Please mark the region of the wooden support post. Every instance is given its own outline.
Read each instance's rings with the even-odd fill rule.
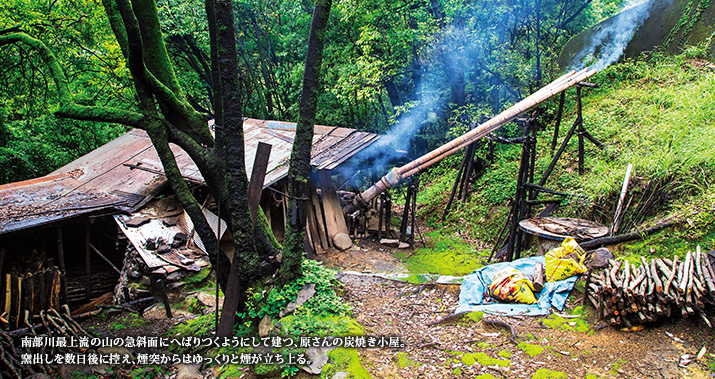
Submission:
[[[565,91],[561,92],[560,96],[558,109],[556,119],[555,127],[550,149],[552,156],[558,139],[560,125],[562,120],[564,103],[565,101]]]
[[[238,259],[232,259],[226,286],[225,299],[216,333],[218,337],[229,337],[232,333],[236,314],[241,296],[241,281],[239,278]],[[255,225],[261,195],[271,149],[271,145],[263,143],[259,143],[254,161],[253,169],[249,185],[249,205],[251,213],[252,223]],[[171,318],[171,311],[169,306],[168,299],[163,291],[163,283],[159,280],[157,284],[161,286],[162,294],[163,301],[164,299],[167,316]],[[220,229],[220,219],[221,211],[219,202],[218,220]],[[217,241],[219,238],[219,233],[217,232]]]
[[[92,291],[91,268],[91,253],[90,244],[91,246],[90,237],[90,225],[87,221],[85,224],[85,252],[86,274],[86,293],[87,301],[90,301],[92,298]]]
[[[383,223],[385,217],[384,216],[386,197],[385,193],[383,192],[380,196],[380,204],[378,210],[378,226],[377,237],[378,241],[382,240],[383,230]]]
[[[408,185],[407,192],[405,197],[405,201],[400,228],[400,233],[399,240],[406,243],[406,231],[409,220],[409,211],[412,195],[413,187]]]
[[[11,280],[11,304],[9,318],[10,325],[12,329],[17,329],[22,318],[21,314],[22,286],[22,280],[19,276],[12,275]]]
[[[476,142],[469,145],[466,150],[465,157],[467,161],[466,169],[463,176],[461,187],[460,199],[462,202],[466,202],[469,192],[469,184],[471,175],[473,170],[474,156],[475,151],[476,147]]]
[[[506,256],[507,261],[511,261],[519,258],[521,246],[521,232],[518,223],[523,218],[525,211],[526,190],[525,185],[528,179],[528,166],[530,159],[530,143],[526,142],[522,144],[522,152],[519,170],[517,180],[517,187],[512,208],[512,218],[507,247]]]
[[[152,278],[152,286],[154,287],[155,293],[159,295],[160,299],[163,303],[165,310],[167,318],[172,318],[172,314],[170,305],[168,297],[165,291],[165,287],[161,278]],[[155,301],[158,302],[159,300],[155,296]],[[235,309],[234,312],[235,314]]]
[[[578,156],[579,160],[578,164],[579,170],[579,175],[584,175],[584,134],[585,130],[583,126],[582,111],[581,90],[581,86],[577,85],[576,87],[577,95],[577,121],[579,125],[578,130]]]
[[[249,185],[249,201],[251,213],[251,220],[255,223],[258,211],[266,173],[272,145],[261,142],[258,142],[251,178]]]
[[[445,221],[455,197],[460,184],[462,181],[462,177],[465,170],[467,159],[467,153],[466,151],[453,185],[448,202],[443,212],[442,217],[442,221]]]
[[[341,250],[348,250],[352,245],[352,241],[348,235],[347,227],[345,221],[342,209],[340,205],[334,185],[329,172],[321,169],[320,173],[321,181],[322,197],[325,214],[325,218],[327,229],[335,247]]]
[[[66,282],[66,271],[65,266],[64,247],[63,240],[62,227],[57,225],[56,230],[56,234],[59,263],[60,277],[60,291],[63,303],[67,304],[69,300]]]
[[[409,243],[411,249],[414,249],[415,244],[416,226],[416,202],[418,183],[416,179],[413,179],[411,187],[413,187],[412,195],[411,214],[412,212],[411,219],[411,229]]]
[[[391,196],[387,190],[386,192],[387,194],[385,210],[385,232],[386,238],[393,238],[392,235],[391,227],[392,213],[392,203]]]

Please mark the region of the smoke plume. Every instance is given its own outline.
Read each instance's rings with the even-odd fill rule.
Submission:
[[[581,52],[576,55],[571,68],[577,70],[586,66],[589,66],[599,71],[605,68],[619,59],[637,30],[649,15],[654,0],[629,0],[625,3],[623,11],[597,26],[600,29],[593,34],[591,39]]]

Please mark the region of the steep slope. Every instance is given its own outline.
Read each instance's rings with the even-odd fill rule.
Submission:
[[[586,129],[607,146],[605,152],[587,142],[584,177],[577,174],[577,138],[572,139],[546,185],[551,188],[577,195],[568,199],[557,212],[558,216],[587,218],[610,226],[627,164],[634,164],[634,172],[622,226],[623,232],[669,217],[677,217],[682,223],[645,241],[624,245],[624,249],[634,253],[651,254],[654,250],[660,254],[683,253],[699,244],[708,249],[715,249],[715,143],[715,65],[708,61],[681,56],[658,56],[645,60],[626,60],[599,73],[593,80],[601,86],[596,89],[584,89],[584,121]],[[442,224],[440,216],[455,177],[459,157],[443,163],[424,178],[422,183],[431,183],[421,192],[422,214],[431,226],[462,231],[473,238],[493,245],[509,211],[509,202],[515,191],[521,147],[512,145],[496,145],[493,161],[474,183],[469,204],[458,204]],[[553,133],[553,115],[558,104],[555,99],[544,108],[546,128],[539,133],[537,145],[536,178],[540,177],[551,160],[550,144]],[[567,113],[562,124],[562,131],[574,119],[573,90],[567,96]],[[482,142],[482,158],[488,149],[487,142]],[[504,131],[518,136],[517,127]],[[690,53],[705,56],[703,50]]]

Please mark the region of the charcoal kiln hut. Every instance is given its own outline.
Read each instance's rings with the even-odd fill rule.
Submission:
[[[208,259],[187,215],[172,195],[160,161],[146,132],[135,129],[43,177],[0,186],[0,322],[11,328],[23,327],[25,310],[32,316],[42,310],[68,304],[74,311],[91,300],[110,293],[134,297],[122,285],[127,278],[140,277],[146,272],[173,280],[208,266]],[[335,218],[342,216],[329,172],[378,139],[377,135],[339,127],[315,126],[311,163],[325,180],[322,187],[329,188],[330,195],[317,196],[319,184],[313,185],[316,208],[311,208],[308,242],[311,247],[331,237],[327,227],[336,223]],[[251,174],[258,142],[270,144],[272,148],[264,182],[261,206],[280,242],[285,229],[286,179],[296,123],[247,119],[244,123],[247,173]],[[198,169],[186,153],[175,145],[171,146],[183,176],[205,208],[204,212],[210,223],[222,237],[222,245],[229,254],[233,251],[228,226],[213,213],[208,189]],[[330,204],[322,205],[322,196],[330,199]],[[318,225],[317,218],[321,220],[320,231],[310,225]],[[326,241],[325,249],[335,245]],[[130,251],[136,259],[127,259]],[[325,216],[323,208],[331,212]]]

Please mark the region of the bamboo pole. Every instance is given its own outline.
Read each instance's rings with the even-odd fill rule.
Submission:
[[[591,77],[597,71],[585,68],[577,72],[571,71],[494,117],[479,125],[474,125],[472,130],[411,162],[404,166],[392,170],[374,185],[356,197],[352,204],[346,208],[346,212],[351,213],[356,209],[362,207],[382,192],[396,184],[401,180],[417,173],[438,162],[466,146],[495,131],[508,122],[513,120],[520,114],[574,85]]]

